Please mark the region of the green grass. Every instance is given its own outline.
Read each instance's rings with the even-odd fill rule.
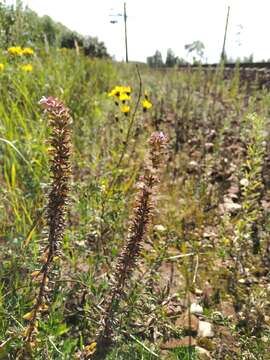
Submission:
[[[268,92],[260,89],[248,91],[239,84],[239,73],[235,73],[231,80],[224,81],[221,69],[215,73],[151,70],[146,67],[139,68],[144,90],[148,90],[154,108],[145,114],[139,109],[127,148],[125,144],[130,118],[119,113],[119,109],[106,94],[117,84],[130,85],[134,89],[133,102],[137,99],[139,84],[135,66],[85,58],[72,51],[62,53],[53,49],[49,54],[38,54],[33,60],[33,72],[25,74],[20,72],[14,64],[9,64],[0,74],[0,162],[1,166],[0,189],[0,344],[7,342],[0,350],[0,359],[13,359],[16,350],[22,347],[22,330],[26,325],[23,315],[30,311],[36,287],[29,274],[39,267],[40,243],[47,223],[41,215],[45,205],[50,180],[48,160],[48,123],[38,104],[40,97],[51,95],[60,97],[71,110],[73,121],[72,183],[70,207],[63,247],[61,275],[55,285],[50,311],[40,321],[37,350],[34,359],[70,359],[88,343],[94,340],[102,313],[102,302],[109,290],[108,275],[126,237],[129,217],[132,211],[136,182],[140,175],[149,136],[156,129],[164,131],[169,137],[169,159],[164,166],[153,225],[162,225],[164,232],[153,226],[149,231],[141,260],[128,286],[126,298],[121,302],[116,345],[106,359],[156,359],[150,352],[160,355],[160,345],[164,340],[181,336],[181,330],[175,326],[176,313],[172,316],[169,310],[175,310],[178,302],[185,299],[186,293],[197,288],[203,289],[207,280],[220,293],[221,301],[227,298],[238,305],[243,313],[247,306],[267,316],[268,278],[261,276],[248,287],[241,286],[234,281],[234,255],[238,253],[237,240],[245,241],[249,260],[243,265],[250,268],[251,279],[259,268],[267,273],[267,239],[269,219],[268,209],[261,206],[262,200],[268,201],[268,170],[265,160],[269,149],[261,147],[263,139],[258,135],[254,139],[252,118],[246,115],[257,112],[255,119],[267,118],[260,124],[266,140],[269,134],[269,114],[270,98]],[[260,203],[253,204],[252,213],[244,209],[234,215],[220,214],[220,205],[230,186],[241,179],[247,162],[253,164],[248,175],[253,182],[260,181],[259,187],[248,189],[248,195],[240,194],[236,202],[244,206],[260,187]],[[241,344],[239,354],[248,351],[258,357],[267,350],[267,342],[260,341],[252,348],[247,344],[255,337],[268,336],[270,322],[263,321],[261,332],[255,333],[253,319],[249,319],[243,332],[231,323],[234,334]],[[252,253],[250,226],[254,215],[259,229],[260,251],[257,255]],[[181,359],[196,359],[195,352],[190,358],[186,348],[180,348],[170,355]],[[213,301],[205,314],[216,311],[217,304]],[[172,258],[185,252],[196,254],[181,258]],[[213,150],[206,151],[205,143],[213,143]],[[245,220],[245,228],[240,226],[241,220]],[[119,166],[122,150],[125,154]],[[237,273],[235,279],[244,275]],[[35,224],[33,232],[27,237]]]

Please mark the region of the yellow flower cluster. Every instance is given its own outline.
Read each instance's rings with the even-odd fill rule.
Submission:
[[[22,48],[18,46],[14,47],[12,47],[8,48],[8,53],[12,55],[21,55],[22,53]]]
[[[147,91],[145,91],[144,94],[144,100],[142,100],[143,111],[145,112],[151,108],[152,108],[152,104],[149,100],[149,96]]]
[[[7,51],[8,51],[9,54],[16,56],[20,56],[24,55],[29,56],[34,54],[34,52],[32,48],[23,48],[19,46],[15,46],[13,47],[9,47]]]
[[[25,65],[21,65],[20,68],[22,71],[27,72],[32,72],[33,68],[34,67],[30,64],[23,64]]]
[[[130,111],[130,107],[127,103],[130,99],[131,101],[131,94],[132,90],[130,86],[115,86],[108,95],[109,97],[113,97],[117,106],[119,105],[119,102],[121,102],[121,104],[120,111],[126,115],[127,116]]]
[[[20,65],[19,68],[21,70],[25,72],[32,72],[33,70],[33,66],[30,64],[22,64],[24,65]],[[4,70],[5,69],[5,65],[2,63],[0,63],[0,72]]]
[[[120,98],[120,96],[124,96],[122,95],[129,97],[129,100],[132,91],[130,86],[115,86],[113,90],[107,96]]]
[[[22,49],[22,55],[34,55],[34,52],[32,48],[26,48]]]
[[[152,107],[152,103],[146,99],[142,100],[142,102],[143,110],[146,111]]]
[[[21,57],[23,56],[28,57],[34,55],[34,51],[32,48],[28,47],[22,48],[24,47],[18,46],[12,46],[7,49],[7,53],[13,57]],[[28,63],[22,64],[18,64],[16,60],[15,64],[16,63],[18,69],[24,72],[28,72],[28,73],[33,71],[33,67],[32,65]],[[4,70],[5,66],[4,64],[0,64],[0,71]]]
[[[115,86],[108,94],[109,97],[113,97],[116,105],[118,106],[120,102],[121,103],[121,107],[120,108],[121,112],[125,114],[127,116],[130,111],[130,106],[128,102],[131,100],[131,94],[132,90],[130,86]],[[153,105],[152,104],[149,99],[149,96],[147,91],[145,91],[144,94],[144,98],[141,102],[144,113],[145,112],[150,109],[151,109]]]

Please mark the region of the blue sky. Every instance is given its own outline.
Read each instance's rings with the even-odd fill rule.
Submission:
[[[270,31],[269,15],[270,11],[270,0],[144,0],[127,0],[129,58],[132,60],[145,61],[146,57],[153,54],[156,49],[160,50],[165,58],[167,49],[171,48],[179,57],[186,57],[185,44],[190,43],[196,40],[201,40],[205,46],[205,56],[209,62],[214,62],[219,60],[222,46],[227,8],[229,4],[231,8],[226,50],[228,55],[233,58],[254,55],[255,60],[270,59],[270,43],[267,38]],[[123,0],[24,0],[24,3],[41,15],[48,14],[54,19],[85,35],[97,36],[100,40],[104,41],[110,54],[115,56],[118,60],[124,59],[124,32],[123,17],[118,17],[118,24],[110,24],[110,14],[123,13]],[[16,0],[7,0],[9,4]]]

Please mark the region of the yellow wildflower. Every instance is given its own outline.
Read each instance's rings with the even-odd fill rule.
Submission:
[[[40,270],[35,270],[37,271],[33,271],[30,275],[32,277],[38,277],[36,276],[40,275],[41,271],[40,273]]]
[[[119,100],[123,102],[127,101],[125,100],[129,100],[132,98],[126,93],[121,93],[119,97]]]
[[[115,88],[107,95],[111,97],[113,97],[111,96],[120,97],[121,95],[126,96],[130,96],[130,95],[132,91],[131,87],[129,86],[115,86]]]
[[[33,49],[31,48],[23,48],[22,51],[22,55],[33,55],[34,53]]]
[[[142,101],[143,111],[146,111],[152,107],[152,103],[146,99]]]
[[[39,309],[41,312],[46,312],[48,309],[48,305],[46,304],[42,304]]]
[[[22,70],[25,72],[32,72],[33,68],[34,67],[30,64],[24,64],[26,65],[21,65],[20,68]]]
[[[95,342],[91,343],[92,344],[86,346],[84,349],[85,355],[88,356],[93,355],[95,353],[97,344],[98,343]]]
[[[130,111],[130,106],[126,105],[123,105],[121,108],[121,113],[122,111],[125,115],[129,115],[128,114]]]
[[[130,95],[132,91],[131,87],[129,86],[125,86],[123,87],[122,88],[122,92],[128,94],[126,95]]]
[[[15,46],[17,47],[9,47],[7,51],[8,51],[9,54],[14,55],[22,55],[23,50],[22,49],[20,46]]]
[[[0,63],[0,71],[4,70],[5,65],[2,63]]]
[[[122,91],[122,87],[120,86],[115,86],[115,88],[107,95],[111,97],[114,96],[119,97]]]
[[[30,321],[34,318],[34,311],[33,311],[26,313],[23,317],[23,319]]]

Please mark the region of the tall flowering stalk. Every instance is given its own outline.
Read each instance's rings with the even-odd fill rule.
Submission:
[[[69,111],[60,100],[54,97],[42,98],[40,104],[48,115],[49,119],[49,125],[51,129],[51,134],[49,139],[51,160],[50,159],[51,185],[48,197],[47,214],[47,221],[48,231],[46,243],[42,252],[41,261],[43,264],[40,270],[35,271],[32,275],[35,279],[39,281],[39,288],[34,303],[33,309],[23,317],[29,322],[25,334],[25,343],[31,347],[35,344],[35,338],[37,333],[38,321],[40,314],[48,309],[49,294],[52,289],[52,270],[55,260],[59,258],[61,251],[61,243],[64,235],[65,225],[65,216],[68,202],[69,180],[71,172],[70,167],[70,154],[71,150],[70,129],[70,125],[72,121]]]
[[[164,156],[167,140],[165,136],[162,132],[156,132],[151,135],[149,142],[150,148],[148,158],[145,163],[144,174],[140,179],[138,186],[138,192],[135,203],[133,215],[131,219],[128,234],[125,245],[117,261],[112,278],[111,290],[105,305],[105,312],[100,331],[95,342],[87,346],[85,350],[85,358],[89,358],[94,353],[94,358],[105,358],[113,342],[114,329],[116,324],[116,315],[120,301],[123,297],[126,285],[131,276],[140,255],[144,238],[146,234],[153,215],[153,211],[155,207],[154,200],[154,196],[156,192],[159,181],[159,172]]]

